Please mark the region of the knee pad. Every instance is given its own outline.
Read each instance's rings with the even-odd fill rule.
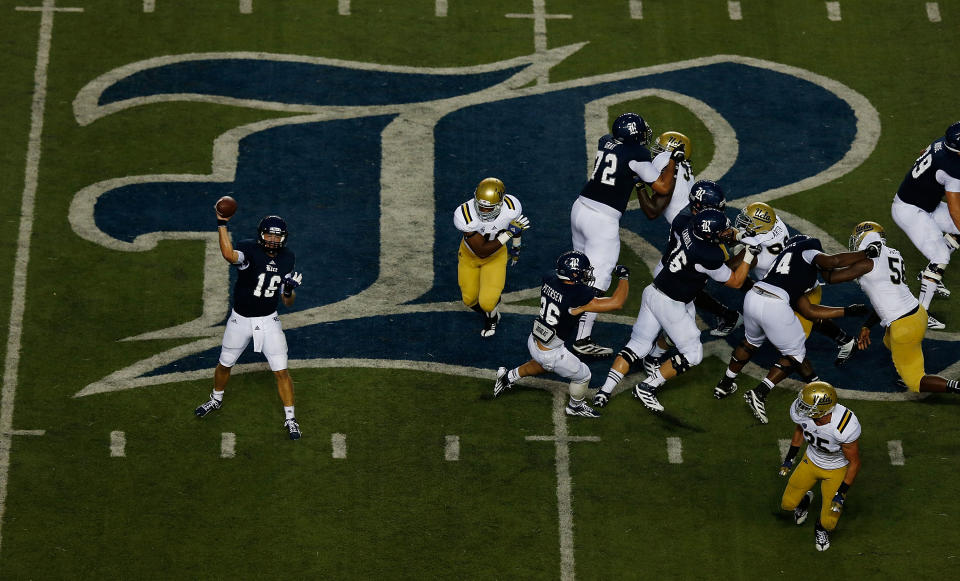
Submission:
[[[584,363],[580,361],[580,366],[571,378],[570,376],[571,384],[576,383],[583,383],[588,384],[592,376],[591,372],[588,366]]]
[[[787,357],[783,357],[772,366],[782,370],[786,376],[789,376],[792,372],[798,365],[793,359]]]
[[[235,364],[244,350],[243,348],[236,348],[222,347],[218,362],[224,367],[228,368],[232,368]]]
[[[588,379],[583,381],[571,381],[569,385],[569,395],[574,399],[579,400],[583,400],[589,387],[589,376]]]
[[[737,349],[734,349],[732,356],[731,355],[732,359],[738,363],[742,364],[746,364],[752,357],[757,348],[757,347],[751,344],[745,340],[737,347],[742,349],[747,352],[747,356],[744,360],[737,357]]]
[[[675,345],[671,339],[666,333],[661,334],[661,335],[664,340],[665,344],[667,345],[667,349],[672,348],[670,347],[675,347]]]
[[[692,363],[682,354],[677,354],[670,358],[670,360],[674,368],[678,375],[684,373],[689,370],[693,366],[700,362],[698,361]]]
[[[633,350],[628,347],[624,347],[618,354],[619,357],[621,357],[631,366],[640,361],[640,359]]]

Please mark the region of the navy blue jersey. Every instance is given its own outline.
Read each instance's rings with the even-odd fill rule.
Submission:
[[[823,251],[821,243],[817,238],[809,237],[786,246],[776,259],[762,282],[775,286],[787,292],[789,296],[790,304],[795,307],[797,299],[817,286],[819,270],[815,264],[807,263],[802,256],[803,252],[809,250]]]
[[[287,248],[281,248],[273,258],[269,257],[261,246],[255,240],[247,239],[236,244],[235,249],[243,253],[244,261],[238,265],[238,274],[233,293],[233,308],[239,314],[246,317],[266,316],[276,311],[280,296],[283,277],[293,271],[295,262],[294,252]]]
[[[706,284],[709,275],[696,269],[696,264],[707,270],[714,270],[721,267],[729,257],[724,247],[704,242],[695,238],[689,229],[690,217],[684,218],[679,214],[672,224],[669,245],[661,260],[663,267],[654,279],[655,287],[672,299],[684,303],[690,303]]]
[[[936,180],[937,171],[943,171],[955,178],[960,179],[960,155],[946,148],[942,138],[935,141],[923,151],[904,178],[897,192],[898,196],[902,201],[916,206],[928,212],[933,212],[943,198],[945,191],[944,186]]]
[[[543,342],[548,342],[552,334],[565,341],[576,330],[580,316],[570,314],[570,310],[587,304],[597,296],[595,288],[579,283],[571,284],[558,278],[555,274],[544,278],[541,289],[540,306],[540,312],[534,323],[534,335]],[[541,328],[546,326],[547,330]]]
[[[635,174],[629,167],[629,161],[648,162],[652,160],[652,155],[646,147],[637,143],[624,143],[607,134],[599,139],[594,168],[591,176],[580,192],[583,197],[603,203],[623,213],[626,207],[636,183]]]

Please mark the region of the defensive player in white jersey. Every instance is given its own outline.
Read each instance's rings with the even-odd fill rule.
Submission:
[[[599,138],[593,171],[571,209],[572,244],[574,249],[586,254],[594,267],[596,280],[593,284],[599,296],[607,290],[612,280],[612,272],[619,258],[620,248],[619,224],[637,182],[647,183],[656,193],[664,194],[673,191],[676,165],[685,159],[684,145],[679,145],[671,152],[663,152],[655,156],[647,148],[653,133],[644,119],[635,113],[623,113],[612,124],[612,132]],[[572,350],[582,356],[606,357],[612,354],[612,348],[597,345],[592,338],[592,329],[598,313],[588,312],[581,317]]]
[[[473,197],[457,207],[453,215],[454,226],[463,233],[458,252],[458,280],[463,302],[466,306],[483,315],[482,337],[490,337],[494,335],[501,316],[498,307],[505,282],[507,262],[514,266],[519,259],[522,232],[530,227],[529,219],[522,214],[522,205],[516,197],[506,193],[503,182],[495,177],[490,177],[481,181],[475,190]],[[511,249],[507,249],[507,242],[511,240]]]
[[[851,305],[847,307],[829,307],[812,303],[808,297],[809,290],[816,285],[821,271],[848,266],[867,256],[864,252],[831,255],[824,253],[819,239],[797,235],[788,240],[786,245],[763,280],[756,283],[744,299],[745,337],[733,352],[725,374],[714,389],[714,396],[719,399],[736,391],[734,380],[759,347],[769,339],[782,355],[759,385],[745,393],[744,397],[753,415],[762,423],[768,423],[765,407],[766,397],[777,384],[796,370],[806,383],[818,379],[805,350],[806,333],[796,315],[800,313],[809,320],[828,319],[844,316],[864,315],[869,311],[865,305]]]
[[[906,284],[906,270],[903,259],[897,250],[886,245],[886,237],[882,226],[876,222],[866,221],[856,225],[848,245],[851,250],[862,250],[872,245],[879,248],[879,257],[861,260],[847,268],[831,272],[828,276],[831,283],[855,279],[870,299],[873,311],[861,329],[858,338],[859,348],[864,349],[870,345],[870,328],[879,321],[885,328],[883,343],[890,350],[895,368],[903,382],[911,392],[945,392],[960,393],[960,385],[957,380],[925,373],[921,343],[927,328],[927,317],[925,309],[913,295]]]
[[[668,131],[661,134],[656,141],[650,148],[651,153],[656,156],[664,152],[672,152],[682,145],[686,159],[675,166],[674,186],[669,192],[661,193],[652,189],[648,190],[642,182],[637,184],[637,196],[640,207],[649,220],[662,216],[670,226],[678,214],[689,205],[690,190],[696,180],[692,170],[691,160],[692,156],[692,145],[690,139],[685,135],[676,131]]]
[[[749,280],[741,289],[745,294],[752,286],[754,281],[762,281],[785,246],[790,235],[788,226],[780,215],[768,204],[761,202],[755,202],[746,206],[737,217],[736,224],[742,233],[741,242],[747,245],[759,247],[760,251],[751,272],[753,279]],[[844,365],[855,352],[856,337],[848,334],[832,320],[828,319],[809,320],[801,314],[796,313],[806,336],[815,331],[833,340],[839,349],[834,364],[839,367]],[[805,294],[811,304],[819,304],[822,297],[822,286],[818,283]]]
[[[894,198],[891,211],[894,221],[907,235],[916,247],[930,262],[920,274],[921,286],[919,302],[928,311],[933,295],[949,297],[950,291],[943,285],[942,277],[953,251],[960,247],[958,236],[960,232],[960,120],[947,128],[943,137],[936,140],[923,150],[903,179]],[[928,316],[928,327],[932,329],[944,329],[945,325],[932,316]]]
[[[790,408],[789,415],[795,426],[790,447],[779,470],[780,476],[787,476],[803,441],[807,442],[805,453],[790,477],[781,498],[781,509],[793,512],[794,521],[798,526],[805,522],[813,495],[812,489],[819,481],[822,498],[820,514],[815,529],[815,546],[818,551],[826,551],[830,545],[830,534],[835,528],[841,515],[849,489],[853,485],[861,466],[859,450],[860,423],[853,411],[838,403],[836,390],[826,382],[816,381],[804,386]]]

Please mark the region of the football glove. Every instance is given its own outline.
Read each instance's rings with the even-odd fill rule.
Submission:
[[[841,512],[845,501],[845,496],[838,491],[833,498],[831,502],[831,511],[837,513]]]
[[[791,458],[791,460],[785,460],[782,464],[779,469],[779,477],[786,477],[789,473],[792,467],[793,462]]]
[[[869,314],[871,310],[870,308],[863,304],[852,304],[844,307],[844,316],[850,317],[865,316]]]
[[[683,162],[686,158],[685,149],[685,145],[681,143],[671,152],[671,158],[678,164]]]
[[[630,272],[627,266],[621,265],[616,265],[613,270],[613,274],[616,278],[625,280],[629,279]]]
[[[520,236],[524,230],[530,228],[530,221],[525,215],[520,215],[510,222],[507,227],[507,231],[514,237]]]
[[[302,281],[302,273],[293,272],[285,275],[283,281],[283,290],[282,288],[283,295],[289,297],[292,293],[294,289],[301,285]]]
[[[521,247],[516,246],[512,246],[508,248],[509,262],[509,266],[513,266],[517,264],[518,260],[519,260]]]
[[[744,256],[743,261],[749,264],[753,264],[756,258],[762,251],[762,247],[758,245],[747,245]]]
[[[873,259],[879,257],[881,252],[881,242],[876,241],[871,243],[864,249],[864,253],[866,254],[867,258]]]

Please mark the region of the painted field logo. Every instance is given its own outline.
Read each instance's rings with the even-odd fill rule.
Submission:
[[[80,91],[73,104],[78,123],[85,125],[118,111],[165,101],[196,101],[281,112],[285,116],[234,128],[214,141],[211,173],[125,176],[90,185],[76,194],[70,209],[70,224],[80,237],[119,251],[147,251],[162,239],[200,239],[207,242],[202,316],[174,327],[144,333],[128,340],[193,336],[196,340],[113,373],[76,394],[84,395],[206,377],[217,357],[229,293],[228,268],[219,255],[210,211],[216,198],[228,193],[240,201],[241,210],[230,225],[234,238],[253,237],[258,218],[271,212],[285,217],[306,283],[295,310],[282,316],[290,345],[291,367],[396,366],[482,376],[499,364],[495,350],[478,348],[462,331],[466,320],[456,283],[456,232],[449,217],[481,178],[495,174],[520,196],[536,228],[520,265],[508,278],[507,299],[530,296],[539,288],[541,274],[570,243],[568,213],[593,157],[596,138],[606,132],[609,107],[652,95],[690,108],[713,135],[717,153],[701,177],[720,180],[736,207],[800,192],[839,177],[855,168],[872,152],[879,134],[878,114],[862,96],[836,82],[799,69],[737,56],[717,56],[559,83],[533,84],[539,75],[583,46],[574,45],[484,66],[448,69],[385,66],[296,56],[255,53],[187,54],[133,63],[96,78]],[[665,230],[636,216],[626,215],[624,225],[636,235],[624,241],[652,263]],[[495,341],[521,346],[535,309],[516,306],[506,312],[521,315],[504,325]],[[808,221],[785,214],[790,223],[822,239],[828,251],[841,247]],[[134,206],[163,209],[129,221]],[[237,371],[262,368],[242,361]]]

